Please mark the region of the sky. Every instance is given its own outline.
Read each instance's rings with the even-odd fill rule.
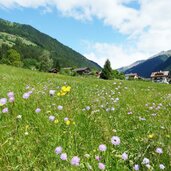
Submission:
[[[138,60],[146,59],[162,51],[165,51],[171,49],[171,0],[28,0],[0,0],[0,18],[19,23],[31,25],[42,32],[49,35],[80,53],[89,59],[94,61],[103,66],[106,60],[109,59],[114,70],[120,67],[126,66]]]

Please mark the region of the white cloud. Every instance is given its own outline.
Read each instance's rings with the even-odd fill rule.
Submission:
[[[131,48],[132,47],[124,48],[124,47],[113,44],[104,43],[96,42],[95,43],[89,42],[87,41],[85,44],[89,53],[85,53],[84,56],[85,56],[89,59],[99,63],[99,65],[103,66],[107,58],[108,59],[112,62],[111,63],[113,68],[116,69],[122,66],[125,66],[130,64],[136,61],[141,59],[145,59],[147,55],[140,52],[138,52]]]
[[[159,52],[159,51],[171,49],[170,44],[171,46],[171,9],[170,11],[171,4],[171,0],[28,0],[0,0],[0,6],[6,8],[21,7],[25,8],[29,7],[33,8],[44,7],[46,12],[46,10],[51,11],[50,9],[57,9],[66,17],[72,17],[78,20],[93,20],[93,16],[103,21],[104,24],[116,29],[121,33],[128,36],[128,41],[124,45],[120,45],[101,43],[97,42],[91,43],[91,48],[87,48],[86,54],[85,55],[90,58],[93,59],[102,65],[102,64],[106,58],[110,59],[114,67],[125,65],[129,63],[134,60],[136,54],[137,55],[136,59],[150,57],[146,55],[152,55]],[[135,9],[128,6],[130,2],[135,2],[139,3],[140,7],[139,9]],[[133,42],[133,45],[130,44],[130,41]],[[126,50],[125,46],[129,48]]]

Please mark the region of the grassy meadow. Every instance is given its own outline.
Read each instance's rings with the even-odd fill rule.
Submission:
[[[122,81],[118,80],[106,81],[93,78],[71,77],[46,73],[42,73],[0,65],[0,171],[85,171],[91,170],[122,171],[138,170],[142,171],[151,170],[157,171],[160,170],[171,171],[171,85],[157,84],[149,82],[135,81]]]

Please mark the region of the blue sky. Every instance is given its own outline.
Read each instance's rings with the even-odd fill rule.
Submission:
[[[84,55],[88,58],[97,62],[102,66],[107,58],[111,60],[112,67],[115,68],[130,64],[137,60],[147,58],[154,54],[159,52],[162,50],[168,50],[169,48],[167,39],[164,37],[171,37],[170,33],[166,33],[169,28],[167,24],[167,18],[161,22],[165,23],[162,33],[159,25],[153,26],[151,22],[161,20],[156,18],[162,11],[163,7],[159,0],[155,0],[157,8],[156,11],[149,11],[148,9],[153,3],[149,4],[148,0],[108,0],[104,1],[100,0],[94,0],[95,2],[87,0],[83,0],[83,2],[79,2],[78,0],[56,0],[52,1],[40,0],[35,1],[31,0],[27,2],[19,0],[12,0],[6,1],[1,0],[0,17],[1,18],[14,22],[31,25],[42,32],[47,34],[58,40],[62,43],[68,46]],[[162,42],[151,46],[151,41],[156,41],[155,32],[162,36]],[[164,7],[168,6],[169,0],[165,0],[166,3]],[[169,11],[168,20],[171,15]]]

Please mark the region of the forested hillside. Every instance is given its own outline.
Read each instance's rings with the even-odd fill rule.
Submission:
[[[26,68],[35,69],[46,71],[48,69],[52,67],[59,67],[59,65],[62,67],[89,67],[93,69],[99,70],[101,66],[89,60],[80,54],[68,47],[64,45],[58,41],[43,33],[42,33],[31,26],[22,24],[14,23],[1,19],[0,20],[0,63],[4,63],[17,66],[22,66]],[[10,58],[11,54],[15,54],[13,59]]]

